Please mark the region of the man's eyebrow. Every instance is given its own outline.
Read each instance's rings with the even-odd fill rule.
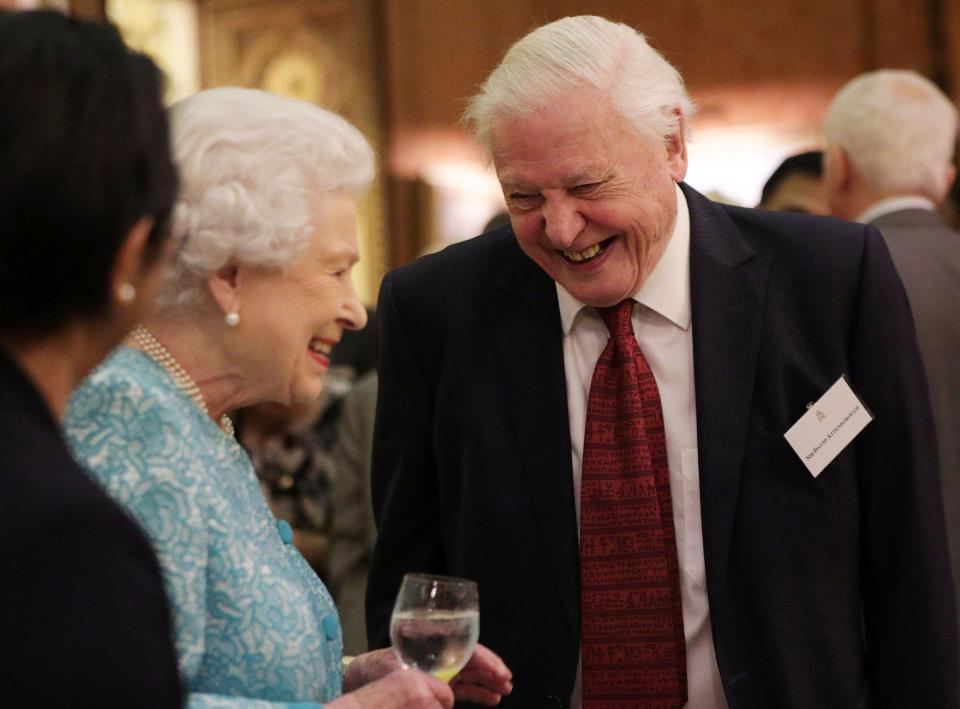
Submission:
[[[504,190],[511,190],[534,191],[534,188],[527,184],[507,178],[500,180],[501,185]]]
[[[589,169],[585,170],[579,171],[571,175],[567,178],[567,185],[576,186],[585,183],[596,182],[596,171]]]
[[[564,178],[563,184],[568,187],[575,187],[582,184],[590,184],[607,180],[606,172],[598,168],[589,168],[589,167],[570,174]],[[500,179],[501,187],[506,190],[539,191],[539,188],[534,187],[520,180],[516,180],[508,176]]]

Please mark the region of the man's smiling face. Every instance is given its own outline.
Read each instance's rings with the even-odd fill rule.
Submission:
[[[675,184],[683,179],[686,169],[686,152],[682,132],[666,141],[654,141],[643,136],[614,110],[609,98],[595,88],[578,88],[531,112],[504,117],[495,123],[491,136],[492,155],[518,241],[523,251],[579,301],[598,307],[613,305],[635,294],[659,260],[672,233],[676,215]]]

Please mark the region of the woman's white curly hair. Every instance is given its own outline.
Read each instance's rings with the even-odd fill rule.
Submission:
[[[206,277],[229,262],[280,268],[292,263],[305,249],[313,235],[318,203],[323,194],[343,190],[358,197],[368,188],[375,171],[373,150],[362,134],[343,118],[311,104],[253,89],[219,88],[200,92],[171,107],[172,147],[182,183],[173,218],[173,237],[180,240],[180,248],[165,277],[157,303],[159,308],[172,309],[194,304],[201,298]]]

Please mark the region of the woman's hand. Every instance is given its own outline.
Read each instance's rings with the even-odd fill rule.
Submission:
[[[501,696],[510,694],[512,690],[512,673],[495,653],[481,644],[478,644],[472,657],[460,673],[451,681],[450,686],[458,700],[490,705],[495,705],[499,703]],[[350,664],[344,678],[344,687],[347,692],[403,670],[403,666],[390,649],[380,649],[357,656]]]
[[[509,695],[512,691],[512,674],[499,656],[485,646],[478,644],[472,657],[459,674],[450,683],[457,700],[488,705],[497,705],[503,695]]]
[[[345,694],[336,700],[325,704],[326,709],[452,709],[454,702],[454,693],[448,685],[419,670],[411,668],[397,670],[354,691]]]
[[[350,663],[345,673],[343,686],[345,692],[349,692],[404,668],[402,664],[391,649],[387,648],[369,652],[356,656]]]

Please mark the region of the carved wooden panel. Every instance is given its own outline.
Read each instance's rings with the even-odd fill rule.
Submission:
[[[201,74],[204,87],[230,85],[260,88],[309,101],[342,115],[363,131],[379,155],[384,153],[377,48],[380,44],[375,0],[200,0]],[[381,172],[367,196],[361,201],[358,237],[363,258],[355,273],[355,281],[362,300],[374,303],[379,283],[391,259],[385,233],[384,183]]]
[[[684,0],[667,3],[642,3],[631,0],[468,0],[440,4],[432,0],[385,0],[385,17],[389,37],[387,70],[391,87],[390,120],[398,126],[455,126],[463,102],[496,64],[509,44],[537,25],[569,14],[600,14],[638,27],[679,69],[693,92],[748,84],[796,83],[834,86],[863,71],[886,66],[911,68],[930,75],[935,69],[931,45],[931,23],[940,23],[951,41],[951,57],[960,54],[959,0],[904,1],[900,0],[864,0],[838,3],[831,0],[769,0],[759,3],[718,0]],[[933,17],[937,6],[943,7],[939,17]]]
[[[835,83],[868,68],[868,57],[875,56],[880,61],[913,57],[913,67],[924,71],[930,54],[924,52],[926,16],[921,3],[905,3],[894,0],[865,0],[861,3],[838,3],[827,0],[768,0],[763,3],[731,2],[724,0],[688,0],[666,3],[642,3],[631,0],[529,0],[520,4],[514,0],[462,0],[443,4],[430,0],[385,0],[385,17],[389,37],[387,71],[390,84],[390,117],[396,126],[455,126],[465,99],[488,74],[510,44],[538,24],[571,14],[600,14],[638,27],[680,70],[692,90],[736,87],[755,82],[816,82],[836,77]],[[880,6],[872,23],[882,31],[881,36],[869,33],[863,23],[864,4]],[[904,31],[899,46],[890,40],[900,26]]]
[[[620,0],[383,0],[387,55],[385,70],[388,90],[389,164],[392,174],[412,181],[424,176],[430,165],[440,161],[482,161],[468,136],[457,126],[466,98],[473,94],[512,42],[540,24],[568,15],[597,14],[635,26],[679,69],[701,110],[694,124],[701,148],[713,134],[738,131],[751,130],[801,149],[815,144],[823,112],[838,87],[858,73],[883,67],[911,68],[932,77],[957,98],[960,94],[960,0],[766,0],[762,3],[725,0],[679,0],[656,3]],[[399,238],[409,238],[401,219],[393,228]],[[754,147],[744,143],[745,154]]]
[[[40,7],[49,7],[53,9],[62,9],[63,5],[68,5],[70,14],[84,19],[93,20],[102,20],[106,18],[105,5],[105,0],[69,0],[69,2],[41,2]]]
[[[955,103],[960,104],[960,0],[943,0],[939,3],[940,13],[939,26],[943,34],[943,58],[945,69],[947,87]]]

